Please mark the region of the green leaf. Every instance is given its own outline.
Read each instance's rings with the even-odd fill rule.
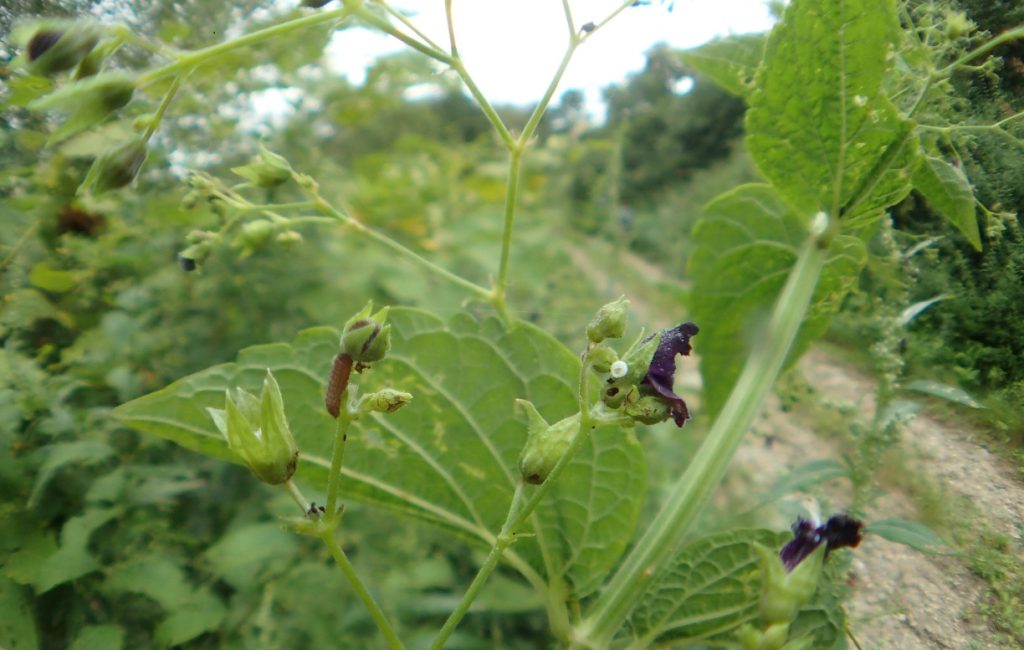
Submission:
[[[245,526],[228,533],[204,554],[212,566],[213,573],[222,578],[236,589],[240,590],[266,580],[268,573],[279,571],[289,562],[293,560],[297,545],[297,537],[275,523],[265,523]]]
[[[952,298],[953,296],[946,294],[942,294],[932,298],[914,303],[903,310],[900,315],[899,320],[900,325],[905,327],[919,315],[936,303]]]
[[[124,72],[114,71],[99,74],[61,87],[47,95],[33,101],[28,107],[33,110],[57,110],[71,113],[68,119],[49,136],[48,147],[103,121],[131,100],[135,87],[135,81]]]
[[[915,380],[902,387],[906,390],[917,392],[965,406],[977,409],[984,408],[981,404],[968,393],[958,387],[931,380]]]
[[[10,580],[0,577],[0,648],[7,650],[33,650],[39,647],[39,641],[31,599],[22,587]]]
[[[56,444],[46,447],[47,456],[39,471],[28,502],[30,508],[36,505],[46,486],[62,468],[69,464],[82,465],[94,464],[103,460],[113,454],[113,450],[104,442],[96,440],[82,440],[72,442]]]
[[[789,534],[765,530],[750,530],[738,529],[715,534],[688,542],[678,552],[674,561],[658,576],[637,605],[630,618],[630,625],[634,636],[648,643],[700,642],[719,647],[731,640],[740,626],[756,620],[762,580],[759,557],[754,544],[780,548],[790,538]],[[820,595],[797,619],[805,618],[798,629],[813,634],[815,648],[829,647],[841,628],[841,609],[825,605],[828,596]]]
[[[939,547],[945,546],[945,542],[935,533],[925,525],[915,521],[897,518],[892,518],[869,523],[865,530],[866,533],[874,534],[893,542],[905,545],[925,553],[935,553]]]
[[[530,399],[550,422],[575,412],[579,357],[551,337],[528,323],[506,328],[495,320],[480,322],[461,314],[447,324],[425,311],[400,308],[391,310],[392,349],[387,358],[357,378],[364,392],[388,385],[412,393],[416,399],[397,413],[363,418],[349,437],[342,487],[345,498],[358,499],[434,523],[485,547],[503,522],[518,475],[517,460],[526,438],[525,423],[515,418],[514,399]],[[322,489],[326,485],[334,420],[325,412],[323,397],[330,366],[338,349],[339,331],[327,327],[302,331],[292,343],[258,346],[241,351],[237,362],[213,367],[117,408],[116,414],[127,424],[213,457],[236,461],[205,408],[222,408],[224,390],[238,386],[256,392],[269,368],[278,380],[284,397],[287,418],[302,454],[296,479]],[[635,527],[647,485],[642,451],[634,438],[617,429],[598,429],[532,518],[536,542],[519,543],[507,555],[522,570],[527,562],[550,577],[565,577],[579,596],[594,588],[614,565]]]
[[[847,468],[833,459],[820,459],[805,463],[778,478],[766,495],[759,501],[761,505],[771,503],[785,496],[834,479],[848,476]]]
[[[184,607],[191,601],[194,595],[194,590],[183,569],[169,558],[156,555],[139,555],[131,559],[128,563],[113,567],[103,585],[104,590],[114,593],[137,593],[152,599],[168,612]]]
[[[976,250],[981,251],[982,245],[975,209],[975,199],[971,183],[959,168],[937,157],[925,156],[913,175],[913,186],[925,199],[929,204],[961,232]]]
[[[206,589],[196,592],[190,602],[180,607],[173,612],[157,626],[154,632],[154,639],[159,646],[172,646],[184,643],[204,633],[217,629],[224,618],[226,611],[222,602]]]
[[[37,288],[54,293],[65,293],[74,287],[78,281],[74,273],[67,271],[55,269],[50,266],[45,262],[40,262],[33,266],[29,276],[29,280],[32,285]]]
[[[769,37],[762,68],[757,76],[746,121],[748,147],[757,166],[804,221],[822,209],[831,217],[876,216],[882,208],[896,203],[910,191],[909,175],[915,163],[917,149],[910,136],[912,123],[902,118],[881,92],[882,78],[891,62],[900,33],[894,0],[839,0],[835,2],[793,0]]]
[[[57,586],[98,569],[99,565],[88,549],[89,539],[94,531],[115,517],[120,512],[116,509],[88,509],[81,515],[72,518],[65,523],[62,529],[59,549],[41,565],[34,581],[36,592],[41,594]]]
[[[80,629],[69,650],[121,650],[124,642],[124,630],[118,625],[109,624],[107,625],[99,625],[87,626]]]
[[[694,248],[687,266],[693,283],[689,310],[702,331],[694,344],[699,353],[707,410],[715,415],[725,402],[753,344],[762,336],[771,309],[798,255],[798,249],[809,235],[802,223],[770,185],[748,184],[722,195],[705,206],[705,216],[695,225],[692,236]],[[786,363],[790,367],[815,339],[823,334],[841,298],[854,283],[866,257],[863,243],[857,238],[840,235],[833,240],[827,261],[807,315]]]
[[[20,584],[33,584],[41,566],[59,549],[54,534],[45,530],[36,530],[33,535],[27,538],[18,550],[7,557],[3,566],[3,574]]]
[[[767,39],[766,34],[743,34],[716,38],[699,47],[684,51],[679,54],[681,60],[700,74],[709,78],[729,93],[746,98],[750,95],[754,87],[755,74],[762,59]]]

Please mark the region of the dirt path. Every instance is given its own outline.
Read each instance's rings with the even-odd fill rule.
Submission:
[[[964,562],[951,555],[929,556],[871,535],[854,554],[853,594],[849,606],[851,626],[863,649],[1004,649],[977,610],[987,597],[987,584],[972,573]],[[903,444],[919,479],[933,485],[942,493],[970,504],[975,513],[964,513],[965,517],[981,517],[984,526],[1019,539],[1024,515],[1024,486],[1010,465],[990,452],[963,428],[941,423],[922,412],[903,430]],[[748,489],[766,488],[784,473],[808,461],[829,458],[842,461],[842,452],[833,441],[835,432],[813,432],[807,424],[785,412],[774,395],[767,401],[734,461],[732,477],[745,477]],[[813,350],[800,361],[799,370],[824,404],[852,406],[851,412],[873,413],[874,380],[848,367],[819,350]],[[917,517],[911,496],[888,488],[869,514],[870,518]],[[630,294],[634,314],[653,326],[665,325],[629,287],[620,282],[610,292]],[[626,252],[622,263],[642,270],[641,276],[666,282],[656,267]],[[570,249],[569,255],[591,278],[601,274],[582,251]],[[684,374],[677,380],[696,390],[700,381],[693,364],[684,364]],[[835,507],[840,510],[849,490],[849,484],[834,486]],[[607,284],[607,277],[595,281]]]

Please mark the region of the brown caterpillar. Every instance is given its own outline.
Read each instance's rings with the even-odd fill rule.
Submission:
[[[346,391],[353,365],[353,358],[345,353],[338,353],[334,359],[333,365],[326,392],[325,399],[326,410],[335,418],[339,417],[341,396]]]

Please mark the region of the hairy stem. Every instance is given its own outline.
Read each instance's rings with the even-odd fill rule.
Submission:
[[[322,212],[350,226],[358,232],[383,245],[402,256],[414,262],[425,269],[468,291],[475,296],[487,300],[492,300],[492,292],[441,267],[389,237],[370,228],[349,215],[338,210],[321,198],[317,197],[316,206]]]
[[[327,547],[339,568],[351,585],[367,609],[392,650],[404,650],[404,646],[391,625],[384,613],[359,577],[350,561],[336,539],[333,527],[328,527],[321,533],[320,538]]]
[[[673,488],[660,512],[592,607],[588,616],[575,631],[575,641],[579,647],[606,648],[638,599],[649,586],[651,576],[656,575],[673,555],[724,474],[730,460],[779,373],[798,332],[824,266],[827,252],[815,236],[805,243],[773,310],[766,335],[751,354],[727,402],[697,454]]]
[[[523,503],[524,491],[524,484],[520,481],[516,486],[506,519],[487,557],[454,611],[450,615],[431,644],[430,650],[440,650],[455,630],[486,583],[490,575],[496,567],[504,552],[516,539],[512,526]]]
[[[335,438],[332,453],[330,472],[328,478],[326,515],[331,522],[335,521],[337,517],[337,506],[340,488],[341,472],[347,440],[347,435],[352,419],[348,404],[348,393],[347,388],[341,395],[339,412],[337,416]],[[332,523],[331,529],[335,528]]]
[[[170,75],[198,67],[223,54],[239,48],[258,44],[301,29],[341,20],[349,14],[350,9],[344,8],[311,14],[253,32],[233,40],[227,41],[180,56],[176,61],[150,71],[140,76],[138,82],[141,87]]]

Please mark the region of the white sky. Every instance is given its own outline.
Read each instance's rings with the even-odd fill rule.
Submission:
[[[488,99],[495,103],[530,103],[540,99],[566,48],[567,32],[560,0],[454,0],[453,9],[457,45],[467,68]],[[599,111],[600,88],[622,80],[629,72],[641,70],[645,61],[644,52],[660,41],[681,48],[696,46],[718,35],[764,31],[773,24],[765,0],[676,0],[673,10],[655,0],[648,6],[630,7],[578,48],[554,99],[567,89],[576,88],[586,92],[588,111]],[[344,30],[337,35],[326,53],[331,67],[358,84],[363,79],[366,66],[381,54],[403,50],[406,46],[389,37],[364,30]],[[396,0],[394,6],[415,13],[411,20],[438,44],[447,47],[448,40],[443,0]],[[577,27],[589,21],[598,22],[618,6],[622,0],[569,0]]]

